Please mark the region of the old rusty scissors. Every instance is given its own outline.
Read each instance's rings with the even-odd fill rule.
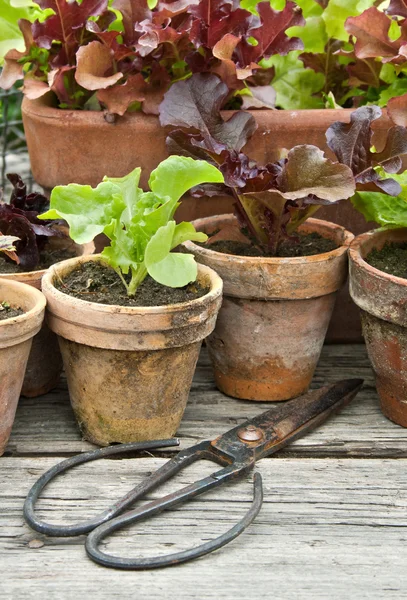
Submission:
[[[64,537],[89,533],[86,542],[86,551],[90,558],[105,566],[123,569],[144,569],[162,567],[177,564],[206,554],[223,546],[238,536],[255,518],[261,507],[263,496],[261,475],[254,473],[254,493],[252,505],[246,514],[236,525],[223,535],[192,549],[167,555],[150,558],[123,558],[107,554],[98,547],[101,541],[115,531],[133,523],[141,521],[214,488],[229,480],[245,474],[253,468],[256,461],[276,452],[318,425],[351,401],[363,384],[362,379],[348,379],[310,392],[296,399],[280,404],[234,428],[212,441],[204,441],[180,452],[121,499],[96,517],[75,525],[52,525],[40,520],[35,513],[35,504],[43,488],[57,475],[77,465],[114,454],[178,445],[178,439],[119,445],[88,452],[63,461],[50,469],[31,488],[24,505],[24,516],[29,525],[37,531],[48,535]],[[208,459],[224,467],[212,474],[175,492],[121,514],[135,502],[185,467],[200,459]]]

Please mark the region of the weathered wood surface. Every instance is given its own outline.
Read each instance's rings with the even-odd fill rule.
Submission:
[[[49,538],[31,531],[22,519],[23,500],[29,488],[39,475],[58,461],[57,457],[5,457],[0,464],[2,479],[0,494],[0,595],[7,600],[33,599],[68,600],[80,597],[101,599],[124,598],[167,600],[258,598],[328,600],[360,600],[404,599],[407,594],[407,459],[264,459],[257,464],[264,481],[265,501],[259,516],[245,533],[228,546],[199,560],[172,568],[140,572],[115,571],[94,564],[85,555],[83,537],[62,539]],[[187,548],[212,538],[227,530],[247,510],[251,497],[251,477],[243,481],[215,490],[179,509],[165,513],[152,521],[117,534],[105,543],[109,553],[131,556],[150,556]],[[164,462],[159,458],[141,458],[128,460],[108,460],[83,466],[49,487],[39,505],[41,516],[54,522],[66,520],[72,522],[95,514],[133,486],[140,478]],[[179,486],[208,473],[208,467],[196,464],[176,480]],[[173,491],[176,483],[167,484],[166,491]]]
[[[378,399],[374,387],[372,372],[363,345],[324,346],[313,384],[315,387],[344,378],[361,377],[365,379],[365,388],[358,395],[354,402],[341,413],[316,431],[293,443],[279,456],[292,456],[407,457],[407,430],[388,421],[380,412]],[[14,456],[45,455],[50,454],[69,455],[87,450],[93,447],[81,439],[70,405],[65,381],[53,392],[37,399],[21,399],[7,453]],[[225,396],[216,389],[206,351],[202,351],[187,407],[179,432],[184,447],[205,439],[212,439],[237,424],[271,407],[269,403],[260,403],[236,400]]]

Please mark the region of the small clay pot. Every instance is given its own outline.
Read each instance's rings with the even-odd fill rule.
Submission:
[[[25,373],[21,394],[26,397],[36,397],[47,393],[56,387],[59,381],[63,366],[61,354],[56,336],[50,330],[44,321],[41,329],[33,339],[30,353]],[[16,281],[27,284],[37,289],[41,290],[41,280],[46,270],[45,269],[28,272],[6,273],[0,273],[0,280],[5,279]],[[66,247],[71,244],[77,256],[89,254],[93,254],[94,246],[93,242],[82,246],[75,244],[72,240],[68,240],[61,238],[51,238],[49,244],[52,247]]]
[[[210,268],[199,266],[198,281],[210,286],[210,291],[202,297],[189,302],[157,307],[128,307],[97,304],[72,297],[56,289],[53,284],[56,278],[63,279],[73,270],[86,261],[99,261],[100,257],[95,255],[67,260],[53,266],[43,278],[42,289],[48,300],[47,322],[49,326],[58,336],[68,383],[71,402],[80,427],[85,438],[94,443],[103,446],[116,442],[143,441],[171,437],[176,432],[184,412],[202,340],[213,330],[221,302],[222,280]]]
[[[386,242],[407,242],[407,229],[374,231],[360,235],[354,239],[349,249],[350,295],[361,311],[362,327],[368,353],[375,375],[376,385],[384,415],[399,425],[407,426],[407,280],[381,271],[368,264],[364,259],[373,249],[381,249]]]
[[[320,354],[335,301],[336,292],[344,284],[347,274],[347,248],[354,236],[341,226],[310,218],[299,230],[305,233],[316,232],[325,237],[335,240],[339,247],[330,252],[308,257],[282,258],[248,257],[236,256],[217,252],[186,241],[185,247],[195,255],[197,261],[216,270],[224,281],[224,298],[214,333],[206,341],[214,368],[217,386],[223,392],[236,398],[267,401],[286,400],[302,393],[308,389]],[[198,230],[210,233],[226,226],[238,225],[233,215],[222,215],[198,220],[193,223]]]
[[[17,306],[25,311],[23,315],[0,321],[0,457],[4,452],[11,432],[29,354],[33,337],[40,329],[43,321],[46,302],[44,295],[33,287],[18,282],[0,279],[0,302],[7,301],[12,306]]]

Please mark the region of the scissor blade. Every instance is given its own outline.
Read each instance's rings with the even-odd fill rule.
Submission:
[[[276,451],[314,428],[323,422],[331,415],[339,411],[353,399],[363,385],[363,379],[351,379],[340,381],[332,385],[323,387],[312,391],[298,398],[288,402],[274,413],[272,417],[272,426],[278,438],[273,444],[273,451]],[[261,429],[265,425],[258,424]],[[261,424],[261,414],[259,420]]]
[[[309,392],[299,397],[281,404],[234,428],[213,441],[211,445],[226,456],[232,452],[236,463],[236,455],[243,450],[240,458],[248,464],[247,452],[252,456],[252,460],[257,460],[278,451],[283,447],[325,421],[332,414],[338,411],[351,401],[363,385],[363,379],[348,379]]]

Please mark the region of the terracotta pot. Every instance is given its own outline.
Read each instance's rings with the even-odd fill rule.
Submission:
[[[15,306],[22,308],[25,312],[20,316],[0,321],[0,456],[4,453],[11,431],[23,381],[24,375],[33,337],[40,330],[43,319],[46,302],[45,298],[41,292],[31,287],[18,282],[0,279],[0,302],[6,301]]]
[[[208,268],[199,266],[198,279],[210,285],[210,291],[204,296],[190,302],[158,307],[121,307],[92,303],[71,297],[56,289],[53,284],[56,277],[62,278],[83,262],[101,260],[97,255],[68,260],[53,266],[43,278],[43,290],[48,300],[47,320],[50,328],[58,335],[68,382],[70,398],[77,420],[85,438],[101,446],[114,442],[142,441],[170,437],[175,434],[184,412],[202,340],[213,330],[221,302],[222,282],[218,275]]]
[[[114,124],[106,122],[102,111],[61,110],[52,105],[52,95],[46,95],[36,100],[24,98],[22,108],[24,126],[34,180],[48,191],[57,185],[65,185],[72,182],[96,186],[105,175],[120,177],[125,175],[137,166],[142,168],[141,186],[146,188],[150,172],[168,156],[165,144],[166,133],[159,123],[158,116],[131,113],[117,119]],[[281,148],[289,149],[298,144],[314,144],[331,154],[326,145],[325,132],[331,123],[337,120],[349,123],[351,109],[314,109],[293,111],[283,110],[251,110],[259,127],[243,151],[259,162],[266,163],[277,159]],[[177,215],[179,220],[187,220],[224,212],[231,212],[231,200],[227,198],[215,198],[195,199],[189,198],[180,208]],[[349,226],[348,217],[355,221],[355,232],[363,231],[365,225],[362,217],[347,203],[348,209],[324,208],[322,214],[331,220],[338,216],[343,226]],[[377,138],[372,141],[380,148],[390,124],[389,118],[385,115],[373,124]],[[231,118],[232,111],[224,111],[225,119]]]
[[[49,329],[45,321],[40,330],[35,336],[33,340],[24,378],[21,394],[26,397],[37,397],[50,391],[58,384],[62,370],[62,359],[57,339],[55,335]],[[27,284],[37,289],[41,289],[41,281],[46,269],[36,271],[12,273],[0,273],[0,280],[6,279],[16,281]],[[94,250],[94,243],[80,246],[69,240],[75,250],[77,255],[88,254],[92,254]],[[50,241],[50,247],[60,246],[66,247],[66,241],[61,238],[52,238]]]
[[[386,242],[407,242],[407,229],[375,231],[358,236],[351,245],[349,254],[350,282],[350,294],[356,304],[361,310],[363,332],[369,357],[375,374],[376,384],[381,403],[382,410],[386,417],[407,428],[407,305],[407,280],[381,271],[368,264],[364,259],[373,248],[381,249]]]
[[[334,304],[336,293],[346,280],[347,260],[347,247],[354,236],[341,226],[310,218],[300,229],[304,232],[316,232],[337,242],[339,247],[331,252],[309,257],[281,258],[247,257],[228,255],[186,242],[185,247],[196,256],[197,261],[216,270],[224,281],[224,298],[215,330],[206,341],[214,367],[217,386],[224,393],[239,398],[253,400],[285,400],[301,394],[309,387],[322,347]],[[232,215],[223,215],[198,220],[194,223],[197,229],[210,233],[236,221]]]

